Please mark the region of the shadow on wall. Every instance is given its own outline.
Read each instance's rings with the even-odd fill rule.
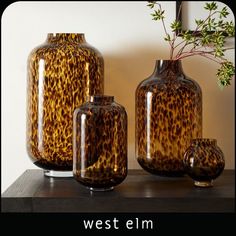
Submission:
[[[104,54],[105,66],[105,93],[107,94],[114,95],[116,101],[125,107],[128,114],[128,122],[129,128],[128,143],[134,143],[135,139],[134,131],[135,123],[135,91],[139,83],[151,75],[154,69],[156,58],[163,58],[164,52],[158,52],[158,55],[152,48],[131,48],[133,49],[122,54],[112,55]]]
[[[221,90],[217,83],[217,79],[216,74],[219,67],[216,63],[212,62],[212,63],[207,60],[200,57],[185,59],[183,63],[183,68],[186,74],[198,82],[202,89],[203,99],[203,136],[217,139],[217,143],[222,149],[225,155],[226,163],[225,169],[230,169],[234,168],[234,159],[235,153],[234,146],[235,132],[234,121],[235,117],[234,100],[234,88],[235,84],[234,77],[230,86]]]
[[[152,48],[145,47],[133,48],[132,47],[123,53],[115,54],[105,54],[103,55],[105,63],[105,94],[114,96],[116,101],[125,107],[128,115],[128,141],[129,163],[129,168],[138,168],[139,166],[134,156],[135,150],[134,143],[135,145],[135,91],[139,83],[151,75],[154,69],[156,59],[168,59],[166,51],[159,51],[158,53]],[[219,89],[215,75],[217,69],[217,65],[199,57],[184,59],[183,62],[183,69],[186,74],[198,82],[202,89],[203,95],[203,136],[208,137],[216,138],[226,157],[226,168],[233,168],[234,164],[234,93],[233,91],[234,83],[228,88],[222,91]]]
[[[145,48],[140,47],[136,48],[131,48],[123,53],[115,54],[105,54],[103,55],[105,63],[105,94],[114,96],[116,101],[125,107],[128,117],[128,152],[129,160],[128,165],[130,169],[135,168],[140,168],[135,158],[135,91],[139,83],[151,75],[154,69],[156,59],[161,58],[165,58],[166,52],[160,50],[158,53],[152,48],[145,47]]]

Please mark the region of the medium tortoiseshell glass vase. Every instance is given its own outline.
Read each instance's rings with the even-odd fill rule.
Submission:
[[[180,60],[158,60],[153,73],[150,77],[140,83],[136,90],[136,159],[143,169],[153,174],[164,176],[180,176],[184,175],[183,159],[185,150],[190,144],[191,139],[202,137],[202,93],[198,84],[194,81],[186,76],[183,71]]]
[[[90,97],[87,103],[84,104],[74,111],[73,124],[73,173],[76,180],[80,183],[86,186],[93,191],[104,191],[113,189],[113,187],[121,183],[126,178],[127,172],[127,115],[124,107],[114,101],[114,96],[104,96],[96,95]]]
[[[34,164],[45,170],[45,175],[50,176],[73,176],[72,171],[73,150],[72,149],[73,113],[75,108],[85,102],[87,96],[98,94],[103,94],[104,80],[104,62],[102,56],[98,50],[86,43],[84,34],[70,33],[59,33],[53,34],[51,33],[47,35],[46,42],[32,50],[28,58],[27,104],[27,151]]]

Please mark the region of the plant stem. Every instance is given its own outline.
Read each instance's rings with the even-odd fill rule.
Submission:
[[[200,56],[202,56],[216,62],[216,63],[221,64],[221,62],[215,59],[214,60],[215,56],[214,58],[207,56],[209,55],[204,54],[200,54]]]
[[[179,33],[179,32],[174,31],[173,35],[172,39],[173,37],[171,44],[170,59],[173,59],[174,51],[176,47],[175,48],[175,43],[178,35]],[[179,8],[176,20],[179,21],[180,15],[182,8],[182,3],[181,3]]]
[[[194,34],[192,35],[198,34],[199,31],[201,31],[201,29],[208,20],[209,22],[209,20],[214,14],[219,13],[220,13],[220,11],[216,11],[212,13],[211,12],[210,10],[208,17],[203,21],[204,22],[200,25],[197,25],[195,29],[192,34]]]
[[[174,46],[174,50],[175,49],[182,44],[185,43],[185,40],[182,41],[176,45]]]
[[[218,59],[211,53],[215,51],[210,52],[200,51],[195,52],[197,51],[193,52],[194,53],[188,52],[182,54],[182,55],[176,58],[176,60],[180,60],[184,58],[193,56],[197,55],[205,57],[220,64],[220,60],[216,60]],[[227,60],[224,58],[219,58],[222,60]]]
[[[148,4],[149,8],[153,8],[156,3],[157,5],[157,11],[155,10],[154,14],[150,14],[154,17],[153,20],[160,20],[162,24],[166,36],[164,39],[169,42],[170,48],[170,59],[175,60],[180,60],[188,57],[195,56],[200,56],[208,59],[216,63],[221,65],[216,74],[219,80],[221,85],[225,87],[230,85],[230,81],[235,73],[235,67],[232,62],[231,62],[225,58],[224,52],[228,50],[234,49],[234,47],[225,47],[225,43],[226,35],[234,36],[235,29],[232,21],[224,21],[223,18],[226,18],[229,13],[225,7],[221,10],[217,10],[218,6],[217,6],[216,2],[206,3],[204,9],[209,10],[207,16],[203,19],[196,19],[195,21],[196,25],[194,31],[188,31],[181,30],[179,19],[181,12],[182,4],[180,4],[179,10],[176,18],[171,25],[172,33],[169,34],[167,31],[164,19],[164,12],[162,9],[161,4],[155,1]],[[222,30],[226,32],[226,34],[222,34]],[[219,13],[219,19],[217,18]]]
[[[208,17],[203,21],[204,22],[200,25],[197,25],[195,29],[192,34],[193,36],[197,34],[199,30],[201,31],[205,23],[210,20],[213,15],[217,13],[221,13],[218,11],[216,11],[212,13],[210,10]],[[174,49],[178,46],[185,42],[185,44],[180,49],[177,53],[176,56],[177,56],[181,55],[186,46],[192,44],[191,42],[189,43],[184,40],[176,46],[175,45]]]
[[[168,34],[167,30],[165,24],[165,23],[163,18],[161,18],[162,24],[167,38]],[[159,7],[160,11],[162,11],[161,4],[157,3]],[[169,41],[170,48],[171,46],[171,52],[173,50],[172,45]]]

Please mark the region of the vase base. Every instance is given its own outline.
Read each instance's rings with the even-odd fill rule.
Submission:
[[[209,180],[211,181],[194,181],[194,185],[197,187],[204,187],[202,188],[207,187],[212,187],[213,185],[213,180]]]
[[[111,191],[115,188],[113,187],[103,188],[99,188],[87,187],[90,191],[95,192],[100,192]]]
[[[145,157],[138,157],[137,160],[140,166],[146,171],[154,175],[156,175],[162,177],[182,177],[186,174],[182,166],[177,169],[170,168],[168,171],[164,170],[161,170],[160,167],[158,167],[151,163],[146,163],[145,159],[147,158]],[[152,166],[152,168],[149,167]]]
[[[58,171],[48,170],[44,170],[44,175],[48,177],[60,177],[58,178],[63,177],[73,177],[73,172],[71,171]]]

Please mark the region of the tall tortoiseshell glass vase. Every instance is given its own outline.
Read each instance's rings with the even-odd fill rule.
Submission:
[[[198,84],[186,76],[183,71],[180,60],[158,60],[153,73],[150,77],[140,83],[136,90],[136,156],[137,160],[143,169],[153,174],[168,176],[182,176],[184,173],[183,159],[186,148],[190,145],[191,139],[202,137],[202,93]]]
[[[104,80],[104,62],[101,54],[94,48],[85,42],[84,34],[70,33],[59,33],[53,34],[51,33],[47,35],[46,42],[32,50],[28,58],[27,104],[27,151],[34,164],[45,170],[45,175],[50,176],[73,176],[72,169],[73,152],[72,147],[73,113],[74,109],[82,104],[88,96],[96,94],[103,94]]]
[[[104,191],[113,189],[113,187],[121,183],[125,178],[127,174],[127,115],[124,107],[114,101],[114,96],[104,96],[96,95],[90,97],[87,102],[74,111],[73,130],[73,158],[74,156],[73,165],[73,171],[75,179],[82,184],[94,191]]]

